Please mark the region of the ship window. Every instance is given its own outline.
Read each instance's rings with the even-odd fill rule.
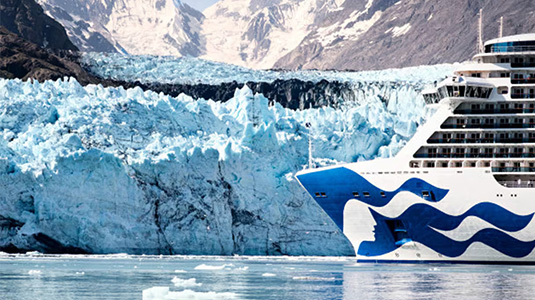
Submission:
[[[359,198],[360,196],[358,192],[354,192],[352,193],[355,198]]]
[[[454,96],[453,91],[453,87],[451,86],[447,86],[447,88],[448,96],[452,97]]]
[[[464,97],[465,95],[465,86],[462,86],[462,85],[458,87],[459,89],[458,94],[459,92],[459,97]]]
[[[509,63],[510,61],[510,59],[508,58],[501,58],[500,61],[500,63]]]
[[[424,198],[429,197],[429,191],[422,191],[422,195]]]
[[[328,197],[325,195],[327,194],[323,192],[321,193],[321,197],[325,197],[323,198]]]
[[[315,193],[315,197],[321,197],[320,193]]]
[[[363,196],[367,198],[371,197],[370,196],[370,193],[368,192],[363,192]]]
[[[500,87],[498,87],[498,94],[508,94],[508,87],[504,86]]]
[[[381,197],[385,198],[386,197],[385,192],[381,191],[380,193]]]

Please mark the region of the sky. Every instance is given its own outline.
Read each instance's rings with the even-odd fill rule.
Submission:
[[[182,2],[187,4],[192,7],[202,12],[205,9],[215,3],[219,1],[220,0],[182,0]]]

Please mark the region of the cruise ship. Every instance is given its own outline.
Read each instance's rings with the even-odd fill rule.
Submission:
[[[432,88],[422,92],[425,103],[435,112],[400,152],[395,157],[300,171],[296,176],[299,182],[345,234],[354,247],[358,262],[426,262],[535,264],[535,34],[523,34],[498,38],[479,44],[479,50],[472,61],[461,64],[452,75]]]

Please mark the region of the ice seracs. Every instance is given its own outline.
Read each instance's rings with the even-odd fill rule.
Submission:
[[[182,95],[175,98],[138,89],[106,88],[96,85],[82,86],[72,78],[41,83],[1,79],[0,84],[0,181],[3,187],[0,194],[1,217],[0,248],[36,249],[42,252],[162,254],[349,255],[353,250],[338,229],[321,212],[319,207],[309,199],[293,177],[308,162],[308,138],[312,137],[314,164],[319,165],[362,160],[394,154],[424,120],[426,112],[423,99],[417,96],[422,84],[403,82],[354,82],[359,101],[335,109],[329,107],[296,111],[273,105],[262,95],[254,95],[247,87],[237,90],[233,98],[226,102],[195,99]],[[413,72],[399,70],[397,74],[409,74]],[[443,74],[439,72],[432,76],[440,78]]]

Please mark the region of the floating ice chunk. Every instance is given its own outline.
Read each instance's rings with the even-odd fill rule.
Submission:
[[[305,276],[297,276],[293,277],[293,280],[310,281],[333,281],[337,279],[334,277],[323,277]]]
[[[239,299],[238,295],[234,293],[228,292],[198,292],[191,290],[186,289],[182,291],[170,291],[169,287],[154,287],[147,289],[143,290],[142,295],[143,295],[142,300],[174,300],[193,299],[204,300],[223,299],[221,300],[230,299]]]
[[[198,270],[222,270],[229,267],[233,267],[235,265],[231,264],[215,265],[210,265],[202,264],[197,266],[193,269]]]
[[[196,282],[196,278],[184,279],[179,278],[175,276],[171,281],[172,281],[175,287],[186,288],[188,288],[202,286],[202,283],[198,283]]]
[[[187,273],[187,271],[185,270],[175,270],[174,273]]]
[[[273,273],[264,273],[263,272],[262,277],[274,277],[277,275]]]
[[[43,273],[42,272],[41,270],[29,270],[28,273],[30,275],[35,276],[39,276]]]

